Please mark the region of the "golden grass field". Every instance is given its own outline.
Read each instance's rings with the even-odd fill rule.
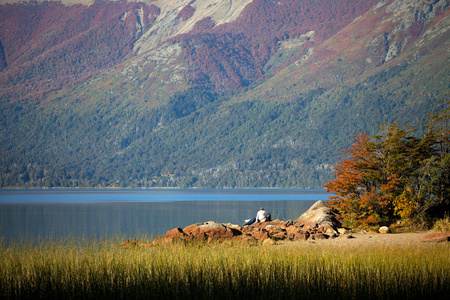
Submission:
[[[121,246],[124,239],[92,240],[85,239],[47,240],[33,243],[25,242],[10,244],[2,243],[0,250],[0,298],[6,299],[216,299],[369,299],[447,299],[450,292],[450,243],[423,243],[418,240],[427,233],[407,233],[384,235],[373,233],[355,234],[355,238],[317,241],[283,242],[269,246],[213,242],[209,243],[190,243],[184,242],[155,246],[125,248]],[[151,238],[143,236],[142,240],[150,242]]]

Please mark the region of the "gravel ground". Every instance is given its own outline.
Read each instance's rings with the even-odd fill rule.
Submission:
[[[335,239],[317,240],[312,240],[293,242],[282,242],[278,244],[288,246],[289,244],[293,246],[298,245],[303,245],[308,244],[317,245],[345,247],[362,247],[385,246],[404,246],[418,244],[426,244],[420,241],[420,239],[433,232],[426,231],[427,232],[405,233],[394,233],[384,234],[368,232],[369,233],[353,233],[349,235],[344,235],[347,237],[351,236],[353,238],[346,238],[340,237]]]

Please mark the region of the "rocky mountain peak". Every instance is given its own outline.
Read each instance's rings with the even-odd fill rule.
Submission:
[[[197,22],[209,17],[214,22],[216,26],[222,24],[234,21],[245,7],[252,0],[187,0],[177,1],[157,0],[150,3],[160,9],[160,13],[155,23],[135,44],[134,49],[140,54],[151,49],[169,38],[186,33],[193,29],[194,26]],[[179,17],[180,12],[187,7],[192,7],[189,17],[185,19]]]

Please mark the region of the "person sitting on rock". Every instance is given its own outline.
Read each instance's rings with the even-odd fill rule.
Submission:
[[[256,222],[258,223],[261,222],[271,221],[271,216],[269,212],[265,211],[263,207],[260,207],[260,209],[257,214],[256,218]]]
[[[245,220],[248,221],[242,226],[250,225],[256,222],[258,223],[262,222],[271,221],[271,216],[269,212],[265,211],[263,207],[261,207],[256,216],[256,218],[253,218],[249,220]]]

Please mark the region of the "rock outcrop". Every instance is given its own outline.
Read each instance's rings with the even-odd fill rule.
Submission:
[[[266,240],[279,241],[286,240],[295,241],[318,240],[322,239],[335,238],[341,235],[347,235],[351,232],[340,227],[340,223],[336,218],[336,213],[322,201],[317,201],[309,210],[303,214],[295,221],[291,220],[285,221],[277,219],[267,222],[259,223],[255,223],[249,226],[242,226],[229,223],[219,223],[212,221],[201,223],[192,224],[184,228],[175,228],[166,232],[166,237],[159,237],[154,240],[154,244],[158,244],[183,240],[190,241],[231,241],[251,243],[262,243]]]
[[[324,201],[318,201],[297,219],[295,223],[297,227],[301,227],[308,230],[317,229],[326,232],[339,234],[337,229],[341,227],[341,223],[336,218],[337,214],[332,208],[327,206]]]

